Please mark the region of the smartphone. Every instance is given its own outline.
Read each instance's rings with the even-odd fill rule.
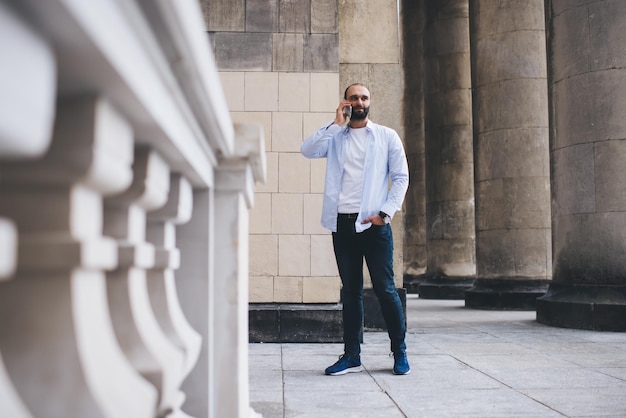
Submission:
[[[352,106],[345,106],[343,109],[343,113],[346,118],[351,118],[352,110]]]

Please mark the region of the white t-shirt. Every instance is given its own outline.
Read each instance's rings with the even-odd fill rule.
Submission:
[[[365,127],[356,129],[350,128],[346,144],[344,146],[344,169],[342,179],[342,186],[339,198],[338,213],[359,213],[362,194],[364,167],[368,132]]]

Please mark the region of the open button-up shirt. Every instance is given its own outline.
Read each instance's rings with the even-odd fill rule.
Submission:
[[[368,141],[365,158],[362,195],[359,213],[355,223],[356,231],[361,232],[372,226],[370,222],[361,225],[361,221],[382,211],[392,217],[401,207],[409,184],[408,166],[402,142],[398,135],[393,129],[368,121],[366,127],[368,134]],[[300,152],[307,158],[327,158],[326,174],[321,223],[323,227],[336,233],[339,197],[341,189],[344,166],[344,145],[348,137],[349,127],[331,124],[324,126],[303,141]],[[391,179],[391,188],[388,187]]]

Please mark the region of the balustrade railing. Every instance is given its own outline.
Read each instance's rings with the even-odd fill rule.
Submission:
[[[0,0],[0,275],[0,417],[239,417],[249,416],[247,354],[248,209],[253,205],[254,183],[266,180],[262,128],[231,123],[197,0],[20,0]]]

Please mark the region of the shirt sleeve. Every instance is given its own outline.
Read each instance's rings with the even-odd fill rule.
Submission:
[[[332,123],[325,125],[304,140],[301,146],[301,151],[302,155],[308,158],[326,158],[328,151],[329,143],[333,136],[341,130],[341,126]]]
[[[402,142],[397,133],[393,132],[392,136],[389,141],[389,156],[388,160],[389,166],[389,174],[391,181],[391,188],[389,192],[387,200],[380,210],[392,217],[394,213],[402,208],[402,204],[409,185],[409,174],[406,156]]]

